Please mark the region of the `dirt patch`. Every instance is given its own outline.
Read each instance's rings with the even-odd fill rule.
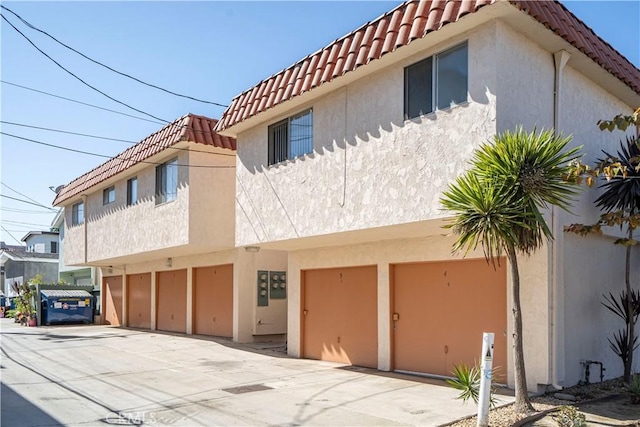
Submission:
[[[533,398],[532,402],[536,412],[528,416],[516,415],[513,409],[513,405],[509,405],[489,411],[489,426],[496,427],[518,426],[525,427],[557,427],[558,425],[552,416],[558,406],[574,404],[581,413],[585,414],[588,426],[629,426],[640,427],[640,405],[631,404],[623,383],[620,378],[599,383],[572,387],[563,390],[562,393],[575,396],[576,401],[572,402],[555,398],[553,394],[546,395]],[[454,427],[475,427],[477,423],[476,416],[450,424]]]

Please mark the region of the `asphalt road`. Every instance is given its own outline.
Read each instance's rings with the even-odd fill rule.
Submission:
[[[454,399],[456,391],[436,381],[325,362],[288,358],[281,346],[267,344],[239,345],[223,339],[208,339],[99,326],[21,327],[9,319],[0,319],[1,427],[138,425],[213,426],[294,426],[305,425],[391,426],[404,425],[437,426],[474,413],[474,406]]]

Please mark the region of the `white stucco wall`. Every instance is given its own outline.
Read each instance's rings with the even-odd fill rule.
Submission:
[[[400,239],[348,246],[312,249],[290,252],[289,259],[289,273],[288,350],[291,355],[300,357],[301,341],[301,325],[300,312],[301,296],[300,289],[301,271],[307,269],[330,268],[349,266],[377,265],[378,274],[378,368],[382,370],[391,370],[392,344],[390,340],[391,322],[390,315],[391,311],[389,266],[396,263],[438,261],[464,258],[461,254],[450,254],[454,236],[438,236],[415,239]],[[526,350],[525,355],[527,362],[527,377],[529,388],[535,390],[538,384],[543,384],[547,377],[547,337],[545,328],[525,326],[524,337]],[[521,280],[542,293],[546,293],[546,256],[537,254],[530,257],[519,257]],[[511,295],[507,294],[506,314],[508,329],[507,334],[507,378],[508,384],[513,385]],[[546,325],[548,320],[546,311],[535,312],[534,308],[535,324]],[[466,259],[485,258],[480,249],[467,254]],[[511,277],[507,272],[507,288],[510,289]]]
[[[120,269],[102,269],[105,276],[122,275],[123,285],[123,295],[126,295],[126,276],[132,274],[151,273],[151,328],[155,330],[156,320],[156,295],[155,288],[156,272],[187,269],[186,330],[190,335],[193,331],[193,268],[233,264],[233,340],[237,342],[248,342],[272,339],[278,339],[274,335],[286,335],[287,313],[287,300],[269,300],[269,307],[256,307],[257,270],[266,270],[287,271],[287,252],[263,250],[257,253],[248,252],[243,248],[220,251],[173,257],[169,268],[166,258],[128,264]],[[127,301],[124,297],[122,311],[126,325]],[[263,338],[266,334],[271,337]]]
[[[495,96],[496,71],[493,62],[497,54],[494,25],[490,24],[467,34],[455,36],[435,47],[420,39],[414,43],[424,43],[424,50],[410,57],[397,56],[399,61],[380,71],[339,89],[296,110],[283,112],[282,116],[238,135],[237,207],[236,212],[236,244],[244,245],[427,220],[444,216],[439,203],[441,192],[451,180],[465,169],[473,149],[495,132]],[[410,121],[403,120],[404,67],[460,43],[468,39],[469,85],[469,102]],[[313,108],[314,153],[272,166],[267,165],[267,126],[306,108]]]
[[[549,267],[548,284],[543,290],[524,284],[522,292],[525,327],[539,329],[535,336],[541,336],[544,329],[548,330],[546,346],[557,358],[549,357],[549,383],[568,386],[578,382],[585,374],[579,360],[597,360],[605,363],[607,378],[622,375],[622,363],[609,348],[607,339],[621,324],[600,305],[602,293],[613,291],[617,294],[624,286],[624,265],[623,250],[612,246],[612,239],[600,237],[581,238],[563,233],[563,227],[573,223],[594,223],[600,214],[593,203],[600,191],[596,189],[586,190],[576,198],[570,212],[558,211],[554,224],[555,243],[548,246]],[[498,23],[497,29],[499,48],[497,99],[497,131],[513,130],[516,125],[522,125],[528,130],[554,127],[554,63],[553,52],[548,51],[504,23]],[[615,97],[607,90],[586,77],[573,67],[575,61],[570,58],[562,72],[559,91],[558,130],[574,137],[571,146],[583,146],[586,157],[582,160],[590,164],[601,155],[601,149],[616,150],[621,132],[614,134],[599,131],[597,120],[611,118],[617,114],[630,112],[632,108]],[[528,368],[539,361],[535,356],[526,360]],[[539,316],[545,312],[550,323],[539,322]],[[592,372],[591,381],[598,375]],[[548,218],[551,223],[552,216],[549,211]]]
[[[194,165],[207,167],[178,167],[178,190],[176,199],[162,204],[155,204],[155,164],[144,164],[126,171],[101,185],[91,188],[87,193],[85,207],[87,263],[106,263],[115,259],[114,264],[126,263],[128,256],[164,250],[166,256],[172,256],[171,250],[188,246],[199,247],[189,252],[220,250],[234,247],[234,235],[235,159],[232,151],[227,152],[231,155],[171,150],[165,150],[162,156],[153,159],[153,163],[162,163],[177,157],[179,165]],[[71,203],[65,208],[65,264],[70,265],[84,264],[84,225],[71,226]],[[137,176],[138,202],[130,207],[126,205],[127,180]],[[116,202],[103,205],[103,189],[115,184]],[[198,145],[198,150],[206,150],[205,146]]]

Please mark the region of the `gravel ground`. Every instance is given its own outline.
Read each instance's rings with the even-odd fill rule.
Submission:
[[[562,393],[572,395],[576,397],[576,402],[572,402],[558,399],[553,397],[553,393],[532,398],[532,403],[536,411],[530,415],[555,408],[556,407],[619,394],[624,393],[625,389],[622,380],[619,378],[599,383],[571,387],[562,390]],[[517,415],[513,410],[513,404],[490,410],[489,417],[489,426],[494,427],[505,427],[512,426],[518,421],[526,417],[525,415]],[[453,427],[474,427],[478,424],[475,415],[474,417],[459,421],[449,425]]]

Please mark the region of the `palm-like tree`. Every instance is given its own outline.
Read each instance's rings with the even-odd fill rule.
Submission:
[[[621,227],[626,224],[627,228],[627,237],[618,242],[626,246],[625,267],[625,306],[626,312],[624,318],[627,327],[620,335],[618,348],[610,341],[612,347],[622,359],[624,364],[624,382],[630,382],[633,363],[633,354],[636,347],[635,323],[637,316],[633,298],[634,293],[631,286],[630,276],[631,264],[631,249],[636,244],[633,238],[634,230],[639,226],[634,218],[640,213],[640,141],[637,137],[633,138],[629,137],[625,141],[621,141],[621,147],[617,157],[604,152],[607,157],[600,161],[600,167],[614,165],[623,170],[625,174],[613,176],[600,186],[605,190],[595,202],[596,206],[608,213],[614,211],[618,213],[613,216]],[[604,215],[604,223],[608,226],[606,219],[612,217]]]
[[[521,127],[512,132],[507,131],[494,137],[492,141],[483,144],[475,153],[469,170],[455,181],[443,195],[440,203],[455,215],[448,225],[458,237],[453,250],[467,252],[480,244],[488,261],[497,262],[505,253],[510,266],[513,322],[513,343],[515,387],[516,396],[515,409],[520,413],[533,411],[527,390],[522,335],[522,316],[520,302],[520,284],[517,254],[530,254],[540,247],[544,241],[553,237],[541,211],[552,205],[567,209],[576,189],[573,183],[565,180],[570,171],[569,162],[577,156],[578,148],[565,150],[571,138],[546,131],[527,133]]]

